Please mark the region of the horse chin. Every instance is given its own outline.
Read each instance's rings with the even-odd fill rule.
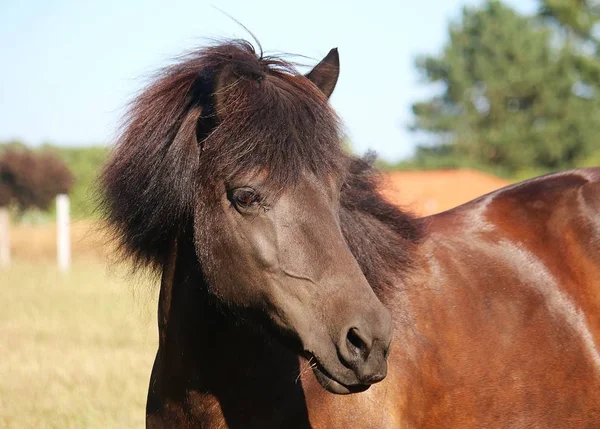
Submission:
[[[321,385],[324,388],[328,391],[335,394],[344,395],[363,392],[367,390],[370,386],[370,384],[365,384],[347,385],[337,380],[331,375],[325,369],[321,364],[313,360],[315,362],[312,366],[313,372],[317,380]]]

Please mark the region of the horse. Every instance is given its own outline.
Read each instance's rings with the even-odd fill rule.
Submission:
[[[281,56],[266,56],[244,40],[223,40],[190,52],[164,68],[131,104],[122,131],[100,175],[103,205],[121,254],[137,268],[149,268],[161,278],[158,305],[158,348],[148,386],[146,428],[579,428],[600,428],[600,168],[574,169],[538,177],[501,189],[443,213],[421,218],[382,197],[382,178],[373,155],[352,156],[341,144],[343,124],[329,103],[340,72],[338,50],[333,49],[306,74]]]

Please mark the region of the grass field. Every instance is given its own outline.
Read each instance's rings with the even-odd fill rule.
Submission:
[[[110,268],[99,258],[77,258],[70,273],[62,274],[57,271],[53,260],[15,258],[10,268],[0,272],[0,429],[91,428],[142,428],[144,424],[144,409],[149,376],[156,348],[155,297],[157,289],[153,281],[140,279],[132,282],[122,269]],[[35,241],[37,236],[31,235],[30,240]]]

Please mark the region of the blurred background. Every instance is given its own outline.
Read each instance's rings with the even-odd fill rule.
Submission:
[[[305,72],[335,46],[340,50],[341,76],[331,101],[345,123],[345,146],[356,155],[375,150],[385,177],[385,195],[391,200],[422,215],[437,213],[514,182],[550,172],[582,166],[600,165],[600,2],[589,0],[422,0],[418,2],[380,1],[363,2],[306,0],[302,2],[265,1],[66,1],[2,0],[0,6],[0,225],[0,242],[8,243],[0,257],[0,379],[0,428],[108,428],[143,427],[147,383],[156,347],[155,309],[156,281],[152,277],[129,277],[127,267],[112,263],[95,206],[94,181],[116,135],[128,102],[147,83],[154,71],[173,62],[177,56],[219,38],[252,38],[232,17],[255,34],[267,54],[288,54]],[[68,195],[70,259],[63,269],[58,268],[56,195]]]

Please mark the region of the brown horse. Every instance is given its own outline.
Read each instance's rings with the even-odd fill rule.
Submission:
[[[339,61],[336,49],[305,76],[283,60],[257,54],[247,42],[222,43],[195,52],[165,70],[133,103],[127,124],[102,175],[105,207],[123,250],[138,266],[151,266],[162,275],[159,303],[159,344],[147,398],[147,428],[600,428],[600,169],[583,169],[541,177],[498,191],[447,212],[424,219],[415,218],[382,199],[372,160],[354,158],[341,149],[339,123],[327,101],[338,79]]]

